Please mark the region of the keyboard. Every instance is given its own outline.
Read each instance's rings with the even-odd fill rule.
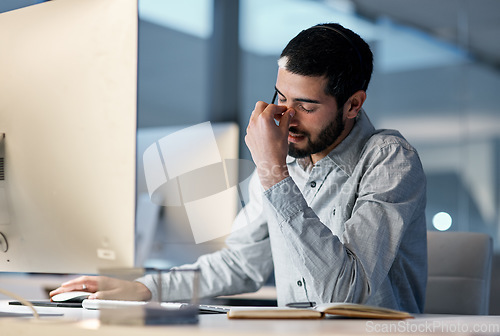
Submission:
[[[81,308],[83,304],[79,303],[69,302],[54,302],[47,300],[41,300],[37,301],[29,301],[33,306],[38,307],[53,307],[72,308]],[[24,305],[24,304],[18,301],[11,301],[10,300],[9,305],[15,305],[20,306]]]
[[[144,306],[149,302],[143,301],[133,301],[111,300],[96,299],[88,300],[87,299],[82,301],[82,307],[86,309],[92,310],[107,309],[114,309],[131,307]],[[227,306],[222,306],[202,304],[198,306],[200,314],[216,314],[227,313],[231,309]],[[178,310],[189,305],[185,303],[169,302],[162,302],[161,305],[162,308],[174,310]]]

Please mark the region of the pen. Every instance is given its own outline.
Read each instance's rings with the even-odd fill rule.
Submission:
[[[287,307],[296,308],[308,308],[313,307],[317,304],[314,302],[294,302],[286,304]]]
[[[275,104],[275,103],[277,96],[278,92],[279,91],[275,90],[272,100],[271,104]]]

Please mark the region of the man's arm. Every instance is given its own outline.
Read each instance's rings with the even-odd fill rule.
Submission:
[[[273,267],[267,224],[262,213],[262,188],[255,173],[249,185],[249,202],[239,213],[233,225],[237,230],[232,232],[226,241],[228,247],[214,253],[201,256],[194,264],[181,266],[180,268],[200,268],[200,280],[199,293],[200,297],[210,297],[256,291],[263,285],[272,271]],[[189,272],[165,273],[162,279],[162,292],[164,300],[186,300],[191,298],[192,292],[192,276]],[[157,284],[157,276],[147,276],[138,280],[148,287],[154,300],[158,298]]]
[[[418,155],[414,151],[395,143],[382,148],[374,146],[368,160],[358,163],[363,166],[364,171],[359,181],[358,196],[349,219],[344,224],[345,229],[342,237],[338,237],[323,223],[309,206],[290,176],[265,192],[264,210],[268,213],[273,213],[277,220],[269,222],[269,226],[277,225],[296,269],[306,282],[307,294],[310,300],[318,302],[345,301],[363,303],[369,301],[384,281],[388,281],[387,277],[400,248],[400,244],[413,232],[425,232],[425,222],[415,222],[416,218],[423,214],[425,202],[425,179]],[[425,248],[425,241],[416,246]],[[401,278],[405,278],[406,274],[401,274]]]
[[[229,236],[226,242],[228,247],[214,253],[202,256],[192,265],[184,265],[178,268],[199,268],[201,272],[199,291],[200,297],[209,297],[255,291],[263,285],[272,271],[273,267],[267,225],[262,215],[262,188],[255,173],[249,185],[250,192],[249,201],[246,206],[238,215],[234,223],[234,227],[240,227]],[[51,296],[68,291],[85,290],[92,294],[89,298],[102,299],[133,300],[158,300],[158,278],[153,275],[147,275],[135,281],[128,281],[100,276],[82,276],[63,284],[57,289],[51,292]],[[171,301],[178,300],[190,300],[193,294],[193,272],[173,272],[163,274],[161,281],[162,299]]]

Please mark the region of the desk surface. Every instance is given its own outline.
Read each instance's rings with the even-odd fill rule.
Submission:
[[[49,335],[54,336],[65,335],[77,336],[84,335],[128,336],[161,335],[181,335],[185,336],[194,335],[277,335],[381,335],[416,334],[421,335],[443,333],[447,333],[455,335],[500,335],[500,316],[463,316],[441,315],[416,315],[414,319],[399,321],[332,318],[321,320],[228,320],[225,314],[211,315],[200,315],[199,324],[187,326],[131,326],[101,325],[98,318],[99,312],[76,308],[58,308],[36,307],[37,311],[41,314],[48,313],[61,313],[63,317],[43,317],[38,321],[28,318],[0,318],[0,328],[2,336]],[[13,307],[8,305],[6,301],[0,301],[0,311],[28,313],[29,309],[25,307]]]

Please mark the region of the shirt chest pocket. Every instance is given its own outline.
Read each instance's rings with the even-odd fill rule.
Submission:
[[[345,222],[351,217],[353,206],[353,204],[347,204],[343,205],[339,204],[335,204],[332,208],[329,215],[330,228],[332,232],[340,238],[345,230]]]
[[[329,225],[330,229],[334,235],[341,237],[342,234],[344,230],[344,221],[342,220],[342,216],[341,214],[342,212],[338,205],[335,205],[331,210],[329,216]]]

